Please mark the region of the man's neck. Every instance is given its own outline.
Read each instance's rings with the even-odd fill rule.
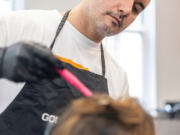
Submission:
[[[90,24],[86,15],[87,10],[86,12],[85,9],[83,9],[81,5],[78,5],[78,6],[72,9],[69,15],[68,20],[77,30],[91,40],[95,42],[100,43],[104,37],[102,37],[99,35],[97,33],[94,29],[92,24]]]

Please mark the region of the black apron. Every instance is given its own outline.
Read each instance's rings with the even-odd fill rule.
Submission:
[[[69,102],[73,99],[79,98],[83,96],[76,88],[66,82],[63,78],[60,77],[53,80],[44,80],[37,83],[26,83],[23,88],[13,101],[7,108],[0,116],[0,135],[43,135],[45,127],[48,122],[52,122],[57,119],[53,114],[62,113],[63,107],[67,106]],[[102,44],[101,46],[101,50],[102,72],[103,75],[99,75],[91,72],[79,69],[72,66],[70,64],[64,63],[65,67],[70,71],[76,76],[78,77],[80,81],[86,85],[93,92],[108,93],[107,81],[105,77],[105,63]],[[52,49],[56,40],[56,39],[64,25],[70,11],[65,13],[65,14],[57,30],[56,35],[52,43],[50,48]]]

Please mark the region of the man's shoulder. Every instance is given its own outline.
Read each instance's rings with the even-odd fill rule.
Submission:
[[[51,19],[61,17],[60,13],[56,10],[21,10],[17,11],[10,11],[4,12],[0,14],[0,18],[1,22],[2,20],[6,22],[8,25],[8,23],[10,24],[20,22],[26,22],[26,21],[30,22],[36,20],[34,21],[38,21],[43,20],[41,21],[47,20],[51,20]]]
[[[54,12],[57,13],[59,12],[56,10],[48,10],[34,9],[30,9],[28,10],[24,10],[10,11],[5,12],[1,15],[5,14],[8,15],[31,15],[31,14],[35,15],[38,14],[36,15],[45,14],[50,14]]]
[[[56,31],[57,27],[61,18],[61,16],[57,10],[20,10],[22,11],[18,11],[8,12],[3,14],[3,19],[2,19],[5,25],[4,25],[7,35],[8,40],[6,44],[9,45],[21,40],[32,40],[36,42],[42,42],[42,40],[44,44],[48,44],[52,39],[52,37]]]
[[[22,10],[18,11],[15,11],[4,13],[4,16],[7,16],[7,18],[11,19],[9,20],[14,19],[18,19],[16,20],[20,19],[25,20],[27,19],[32,20],[35,18],[35,19],[39,19],[39,20],[44,18],[51,19],[53,17],[57,17],[57,15],[59,15],[57,10]]]

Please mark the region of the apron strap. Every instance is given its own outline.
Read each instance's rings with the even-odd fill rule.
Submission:
[[[101,45],[101,58],[102,70],[102,74],[104,78],[105,76],[105,68],[106,70],[105,66],[105,62],[104,51],[102,43],[101,43],[100,47]]]
[[[56,40],[64,25],[66,21],[71,10],[70,10],[66,12],[63,17],[60,23],[56,32],[56,34],[54,38],[52,43],[51,44],[50,49],[51,51],[54,46]],[[104,52],[102,42],[100,46],[101,46],[101,58],[102,72],[103,77],[105,77],[105,63]]]
[[[56,32],[56,34],[52,43],[51,42],[50,50],[51,48],[51,51],[54,46],[56,40],[64,25],[66,21],[71,10],[70,10],[66,12],[63,17],[60,23]]]

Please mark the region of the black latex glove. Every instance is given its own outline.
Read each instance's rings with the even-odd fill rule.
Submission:
[[[0,77],[5,78],[12,81],[19,82],[36,82],[43,79],[52,79],[58,76],[58,75],[54,69],[60,66],[61,66],[61,62],[55,58],[51,52],[48,48],[37,43],[31,42],[19,42],[15,44],[14,44],[9,47],[0,49]]]

